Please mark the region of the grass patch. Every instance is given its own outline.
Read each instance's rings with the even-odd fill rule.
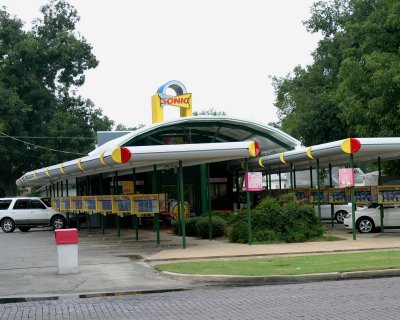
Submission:
[[[154,267],[160,271],[168,271],[177,273],[209,275],[213,274],[230,275],[258,276],[277,275],[291,275],[321,273],[334,272],[359,271],[400,268],[400,251],[380,251],[376,252],[347,253],[343,254],[328,254],[304,256],[253,259],[245,260],[205,261],[200,261],[183,263],[163,264]]]

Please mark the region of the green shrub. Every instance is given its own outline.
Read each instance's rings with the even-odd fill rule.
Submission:
[[[197,236],[197,232],[196,225],[197,221],[201,218],[199,217],[193,217],[186,220],[185,219],[185,224],[186,236],[194,237]]]
[[[235,213],[232,211],[212,211],[211,213],[212,217],[220,217],[224,219],[227,223],[227,224],[231,224],[235,216]],[[203,217],[204,216],[208,217],[208,213],[203,213],[201,216]]]
[[[280,242],[281,240],[280,233],[279,235],[276,231],[269,229],[258,229],[260,228],[253,230],[253,238],[255,243],[273,243]]]
[[[313,238],[319,237],[323,235],[323,228],[321,223],[315,214],[312,206],[288,201],[283,203],[271,198],[267,198],[262,201],[255,209],[250,212],[252,226],[253,242],[257,243],[271,243],[280,241],[293,242],[303,242]],[[232,223],[229,229],[228,237],[231,242],[244,243],[248,243],[248,216],[247,211],[238,213],[232,220]]]
[[[225,235],[225,232],[227,224],[225,220],[223,218],[219,217],[212,217],[211,221],[212,227],[212,238],[219,237]],[[209,237],[209,218],[206,216],[201,216],[196,222],[196,235],[204,239],[208,239]]]

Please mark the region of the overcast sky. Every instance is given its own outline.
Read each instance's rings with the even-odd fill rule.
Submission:
[[[270,76],[283,76],[292,71],[296,65],[306,66],[312,62],[311,52],[316,48],[320,36],[307,33],[302,21],[309,19],[312,0],[206,0],[199,1],[171,0],[120,0],[110,1],[68,0],[76,8],[81,19],[77,29],[93,47],[93,52],[99,61],[99,67],[86,73],[86,82],[79,92],[83,96],[92,100],[110,119],[128,126],[151,123],[151,97],[161,85],[171,80],[178,80],[185,84],[187,91],[193,94],[193,112],[212,108],[225,112],[230,116],[266,123],[277,120],[273,89]],[[0,5],[7,7],[7,11],[29,24],[35,18],[40,16],[39,9],[47,0],[0,0]],[[165,112],[165,119],[179,118],[179,108],[170,107]]]

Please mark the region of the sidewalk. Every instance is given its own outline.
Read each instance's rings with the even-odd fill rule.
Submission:
[[[359,251],[385,249],[400,249],[400,233],[396,232],[385,231],[385,233],[361,234],[357,234],[357,240],[352,240],[352,234],[340,227],[332,230],[332,234],[347,240],[297,243],[288,243],[257,245],[239,244],[231,243],[226,240],[221,241],[217,240],[212,241],[189,238],[187,248],[185,249],[175,249],[163,250],[148,257],[145,261],[153,265],[161,263],[199,259],[240,258],[263,256],[270,256],[304,254],[312,254]]]

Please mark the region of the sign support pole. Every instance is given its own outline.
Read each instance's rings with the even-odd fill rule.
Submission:
[[[182,236],[181,223],[181,208],[180,201],[181,203],[180,195],[181,197],[180,188],[180,178],[179,173],[180,169],[178,165],[176,175],[177,180],[176,183],[176,192],[178,203],[178,207],[177,222],[177,226],[178,236]]]
[[[384,233],[384,205],[382,204],[379,205],[380,209],[380,219],[381,225],[380,232],[383,233]],[[382,158],[378,157],[378,186],[382,185],[381,184],[382,177],[381,174],[381,159]]]
[[[248,242],[250,246],[252,243],[252,232],[251,217],[251,213],[250,206],[251,208],[250,196],[250,192],[248,191],[248,187],[250,186],[246,185],[246,192],[247,206],[248,224]],[[246,157],[245,162],[245,172],[247,175],[248,171],[248,160]]]
[[[76,178],[76,196],[79,196],[80,195],[79,184],[78,178]],[[80,230],[80,226],[79,215],[80,212],[78,212],[80,211],[76,212],[77,224],[77,228],[78,232]]]
[[[312,173],[313,169],[311,165],[309,168],[310,172],[310,187],[312,190],[313,186],[313,171]]]
[[[69,215],[69,211],[66,212],[67,224],[67,228],[71,227],[70,226]],[[68,184],[68,180],[67,178],[65,182],[66,186],[66,194],[67,198],[69,195]]]
[[[334,228],[334,204],[330,204],[331,210],[331,228]],[[329,162],[329,174],[330,188],[333,188],[332,175],[332,166]]]

